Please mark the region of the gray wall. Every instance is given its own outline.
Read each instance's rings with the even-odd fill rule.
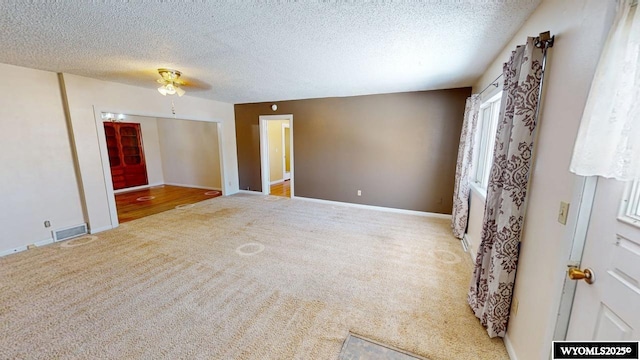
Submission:
[[[270,107],[273,103],[236,104],[235,109],[240,189],[261,190],[260,172],[259,115],[293,114],[294,162],[295,196],[447,214],[451,213],[457,151],[466,98],[471,94],[471,88],[334,98],[313,99],[277,102],[278,109],[275,113]],[[361,198],[356,195],[358,189],[362,190]]]

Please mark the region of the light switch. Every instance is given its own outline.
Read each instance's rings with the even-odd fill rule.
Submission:
[[[570,204],[565,202],[561,202],[559,211],[558,216],[558,222],[564,225],[566,225],[569,209]]]

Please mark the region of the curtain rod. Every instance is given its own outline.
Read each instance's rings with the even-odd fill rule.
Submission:
[[[535,47],[542,49],[544,53],[544,60],[546,60],[546,50],[551,47],[553,47],[555,36],[551,36],[549,31],[539,33],[539,36],[535,38],[534,43]],[[498,80],[503,76],[502,72],[498,77],[488,84],[483,90],[477,94],[480,95],[493,86],[497,88],[499,85]]]
[[[495,86],[497,88],[499,85],[498,81],[503,75],[504,74],[500,74],[499,76],[486,86],[483,90],[478,93],[478,95],[480,95],[490,88],[491,86]]]

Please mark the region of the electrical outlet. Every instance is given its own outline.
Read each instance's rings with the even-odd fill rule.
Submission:
[[[518,299],[514,296],[512,299],[511,312],[511,316],[513,316],[517,315],[519,303]]]
[[[566,225],[569,209],[570,204],[565,202],[561,202],[559,211],[558,216],[558,222],[564,225]]]
[[[49,228],[51,226],[50,221],[46,220],[45,222],[44,220],[44,224],[45,228]]]
[[[357,196],[361,196],[362,194],[361,190],[357,190]]]

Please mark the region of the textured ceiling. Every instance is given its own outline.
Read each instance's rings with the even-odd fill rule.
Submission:
[[[81,2],[77,1],[35,3],[0,1],[0,62],[38,69],[68,73],[151,88],[156,88],[157,68],[168,67],[181,70],[190,86],[185,88],[189,95],[235,103],[356,95],[471,86],[541,0],[432,0],[394,3],[382,1],[308,2],[183,2],[172,1],[136,3]]]

